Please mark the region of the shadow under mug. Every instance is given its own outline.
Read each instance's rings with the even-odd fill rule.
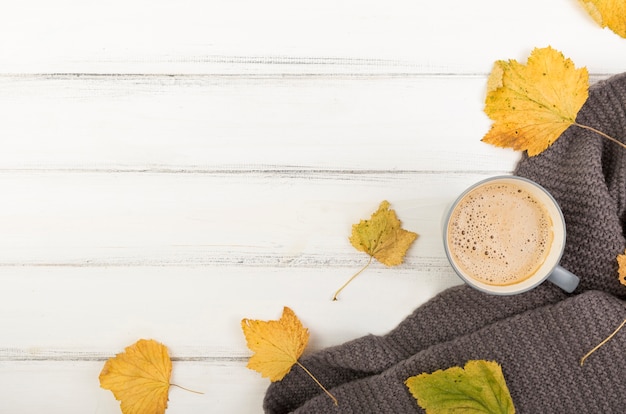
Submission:
[[[443,222],[443,238],[446,255],[453,269],[467,284],[477,289],[491,294],[506,295],[518,294],[529,290],[548,280],[570,294],[575,290],[579,282],[579,277],[558,265],[564,250],[566,237],[565,221],[561,210],[556,201],[548,191],[537,183],[525,178],[511,175],[492,177],[474,184],[464,191],[452,204],[450,209],[446,212]],[[547,252],[528,274],[518,278],[514,281],[503,283],[489,283],[474,276],[457,260],[451,249],[469,248],[460,246],[450,247],[452,242],[450,233],[451,219],[456,209],[460,208],[468,195],[475,194],[486,186],[498,187],[500,184],[505,187],[521,189],[525,191],[543,207],[542,212],[546,214],[552,235],[547,247]],[[484,216],[484,220],[497,226],[499,217]],[[510,212],[503,212],[502,217],[510,216]],[[510,238],[515,238],[518,234],[510,234]]]

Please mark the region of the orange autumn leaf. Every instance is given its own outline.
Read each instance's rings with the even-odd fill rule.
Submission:
[[[588,97],[589,80],[586,68],[577,69],[571,60],[564,57],[562,53],[550,47],[534,49],[525,65],[513,60],[496,62],[488,80],[488,88],[484,111],[493,121],[492,127],[482,140],[492,145],[520,150],[526,150],[529,156],[537,155],[546,149],[569,127],[576,124],[576,116]]]
[[[621,284],[626,285],[626,251],[625,254],[622,254],[617,256],[618,268],[619,279],[621,283]]]
[[[285,306],[281,318],[277,320],[264,321],[260,320],[242,319],[241,325],[248,347],[253,353],[248,362],[247,367],[260,373],[262,377],[267,377],[272,382],[280,381],[288,374],[295,364],[305,371],[326,394],[337,404],[336,398],[315,378],[311,372],[298,361],[307,346],[309,338],[309,334],[291,308]]]
[[[370,265],[372,258],[374,258],[386,266],[394,266],[402,263],[407,251],[411,245],[417,238],[419,234],[403,229],[395,211],[389,208],[390,204],[386,199],[379,206],[378,210],[374,212],[369,220],[360,220],[360,222],[352,226],[352,231],[349,241],[357,250],[367,253],[371,258],[366,265],[349,279],[334,295],[333,300],[337,300],[339,293],[357,276]]]
[[[579,0],[579,2],[593,19],[603,28],[607,27],[615,33],[624,38],[626,38],[626,2],[623,0]]]
[[[101,387],[112,391],[116,399],[120,401],[121,410],[123,414],[163,414],[167,407],[172,365],[167,348],[163,345],[153,340],[147,340],[141,339],[134,344],[126,348],[125,351],[106,361],[99,377]]]
[[[273,382],[281,380],[291,369],[295,365],[307,346],[309,338],[309,332],[302,324],[293,311],[288,307],[284,307],[283,313],[280,319],[267,321],[243,319],[241,324],[247,343],[248,348],[254,352],[248,362],[247,367],[260,373],[263,377],[267,377]]]

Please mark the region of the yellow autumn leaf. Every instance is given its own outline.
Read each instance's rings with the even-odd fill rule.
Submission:
[[[621,284],[626,285],[626,251],[625,254],[622,254],[617,256],[618,268],[619,279],[621,283]]]
[[[120,401],[121,409],[123,414],[163,414],[167,407],[172,365],[167,348],[163,345],[153,340],[147,340],[141,339],[134,344],[126,348],[124,352],[117,355],[106,362],[99,377],[101,387],[112,391],[116,399]]]
[[[248,362],[247,367],[260,373],[262,377],[267,377],[273,382],[282,380],[290,371],[295,364],[306,372],[333,400],[337,404],[335,397],[330,394],[308,369],[303,366],[298,360],[303,353],[308,343],[309,337],[308,329],[304,328],[301,322],[292,310],[285,306],[280,319],[266,321],[260,320],[242,319],[241,325],[248,347],[253,353]]]
[[[623,0],[579,0],[579,2],[593,19],[603,28],[607,27],[615,33],[624,38],[626,38],[626,2]]]
[[[379,206],[378,210],[374,212],[369,220],[360,220],[360,222],[352,226],[352,231],[349,241],[357,250],[367,253],[371,258],[366,265],[349,279],[334,295],[333,300],[337,300],[339,293],[357,276],[371,264],[372,257],[387,266],[394,266],[402,263],[408,249],[418,236],[418,234],[401,228],[401,223],[394,210],[390,209],[390,203],[385,200]]]
[[[307,346],[309,335],[308,329],[304,328],[302,324],[293,311],[288,307],[284,307],[283,313],[280,319],[267,321],[243,319],[241,324],[247,343],[248,348],[254,352],[248,362],[247,367],[260,373],[263,377],[267,377],[273,382],[281,380],[291,369],[295,365]]]
[[[352,245],[358,250],[366,253],[380,262],[387,266],[393,266],[401,264],[409,247],[418,236],[416,233],[402,229],[401,224],[394,210],[388,208],[390,205],[388,201],[383,201],[376,212],[374,212],[369,220],[361,220],[359,223],[352,226],[352,233],[349,239]]]
[[[491,128],[482,140],[492,145],[527,151],[530,156],[537,155],[546,149],[569,127],[576,124],[576,116],[587,99],[589,85],[587,68],[576,69],[571,60],[564,57],[562,53],[550,47],[534,49],[525,65],[513,60],[496,62],[487,83],[487,94],[484,111],[493,121]]]

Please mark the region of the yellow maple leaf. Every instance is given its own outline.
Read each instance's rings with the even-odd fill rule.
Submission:
[[[254,352],[248,362],[247,367],[260,373],[263,377],[267,377],[273,382],[281,380],[291,369],[295,365],[307,346],[309,335],[308,329],[304,328],[302,324],[293,311],[288,307],[284,307],[283,313],[280,319],[267,321],[243,319],[241,323],[246,340],[248,348]]]
[[[357,276],[371,264],[372,257],[387,266],[394,266],[402,263],[408,249],[418,236],[419,234],[403,229],[399,220],[394,210],[389,209],[390,203],[385,200],[379,206],[378,210],[374,212],[369,220],[360,220],[360,222],[352,226],[352,231],[349,241],[357,250],[367,253],[371,258],[366,265],[349,279],[334,295],[333,300],[337,300],[339,293]]]
[[[615,33],[624,38],[626,38],[626,2],[623,0],[579,0],[579,2],[593,19],[603,28],[607,27]]]
[[[116,399],[120,401],[121,409],[123,414],[163,414],[167,407],[172,365],[167,348],[156,341],[141,339],[134,344],[126,348],[124,352],[117,355],[106,362],[99,378],[101,387],[112,391]]]
[[[351,243],[357,250],[365,252],[387,266],[393,266],[401,264],[409,247],[418,236],[416,233],[402,229],[401,224],[394,210],[388,208],[390,205],[388,201],[383,201],[376,212],[374,212],[369,220],[361,220],[359,223],[352,226],[352,233],[349,239]]]
[[[491,128],[482,140],[493,145],[527,151],[530,156],[537,155],[547,148],[569,127],[576,124],[576,115],[587,99],[589,85],[587,68],[576,69],[571,60],[564,57],[562,53],[550,47],[533,49],[526,65],[521,64],[514,60],[496,62],[488,80],[485,112],[494,122]]]
[[[617,256],[618,268],[619,279],[621,283],[621,284],[626,285],[626,251],[625,254],[622,254]]]
[[[248,362],[247,367],[260,373],[262,377],[267,377],[273,382],[282,380],[290,371],[294,365],[300,366],[333,400],[337,405],[337,400],[323,386],[308,369],[303,366],[298,360],[303,353],[308,343],[309,337],[309,332],[302,324],[291,308],[285,306],[280,319],[267,321],[242,318],[241,325],[248,347],[253,353]]]

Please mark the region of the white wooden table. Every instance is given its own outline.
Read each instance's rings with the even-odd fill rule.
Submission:
[[[154,338],[168,346],[174,361],[173,382],[206,393],[198,395],[171,388],[169,413],[259,413],[268,381],[244,367],[249,355],[239,324],[242,318],[275,319],[287,304],[311,331],[310,352],[370,333],[385,334],[425,300],[459,282],[446,263],[439,233],[440,218],[447,203],[471,183],[488,176],[510,172],[520,155],[479,142],[491,124],[482,111],[487,76],[495,59],[525,60],[532,48],[551,45],[590,71],[593,81],[626,70],[626,40],[596,26],[575,0],[477,1],[452,0],[379,2],[366,0],[266,1],[30,0],[3,6],[0,22],[0,413],[114,414],[121,411],[111,392],[99,388],[98,376],[105,360],[140,338]],[[403,265],[391,269],[375,263],[332,302],[332,293],[368,260],[347,242],[352,224],[369,217],[383,199],[389,200],[406,228],[420,234]]]

